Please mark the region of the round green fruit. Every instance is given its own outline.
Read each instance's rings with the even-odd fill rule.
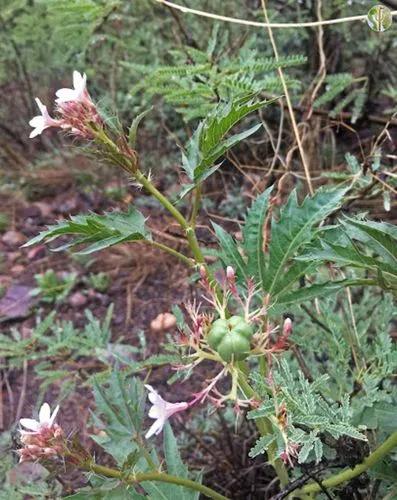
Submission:
[[[231,318],[225,319],[217,319],[212,325],[207,338],[209,346],[217,352],[224,361],[229,362],[233,360],[233,359],[237,361],[245,359],[248,355],[250,350],[250,342],[253,335],[253,331],[252,326],[245,321],[245,319],[239,316],[232,316]]]

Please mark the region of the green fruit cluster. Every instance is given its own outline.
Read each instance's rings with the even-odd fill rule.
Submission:
[[[239,316],[232,316],[231,318],[225,319],[218,319],[211,326],[207,339],[209,346],[217,352],[224,361],[229,362],[233,360],[233,359],[237,361],[245,359],[248,355],[250,350],[250,342],[253,335],[253,329],[251,325],[245,321],[245,319]]]

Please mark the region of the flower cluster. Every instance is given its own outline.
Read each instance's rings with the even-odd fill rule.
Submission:
[[[19,429],[21,442],[24,446],[16,452],[20,455],[20,462],[31,461],[54,458],[58,456],[62,456],[65,449],[65,438],[63,430],[59,425],[55,423],[55,419],[59,410],[59,406],[56,407],[52,413],[48,403],[44,403],[40,408],[38,421],[28,418],[21,418],[20,425],[26,429]]]
[[[81,75],[78,71],[73,71],[73,89],[67,88],[62,88],[56,92],[56,113],[60,116],[56,120],[50,116],[46,106],[36,97],[36,102],[39,108],[41,114],[31,119],[29,123],[33,128],[30,134],[31,139],[41,134],[46,129],[52,127],[57,127],[70,132],[74,135],[82,138],[93,139],[95,129],[102,126],[103,122],[86,88],[86,74]]]

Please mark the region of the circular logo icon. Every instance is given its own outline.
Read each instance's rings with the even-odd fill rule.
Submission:
[[[391,27],[392,23],[392,15],[390,9],[382,5],[376,5],[370,9],[367,15],[367,22],[370,28],[374,31],[379,32],[383,32],[387,30]]]

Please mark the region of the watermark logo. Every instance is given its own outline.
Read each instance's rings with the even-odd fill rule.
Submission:
[[[370,28],[374,31],[379,32],[383,32],[387,30],[391,27],[392,23],[392,15],[390,9],[382,5],[376,5],[370,9],[367,15],[367,22]]]

